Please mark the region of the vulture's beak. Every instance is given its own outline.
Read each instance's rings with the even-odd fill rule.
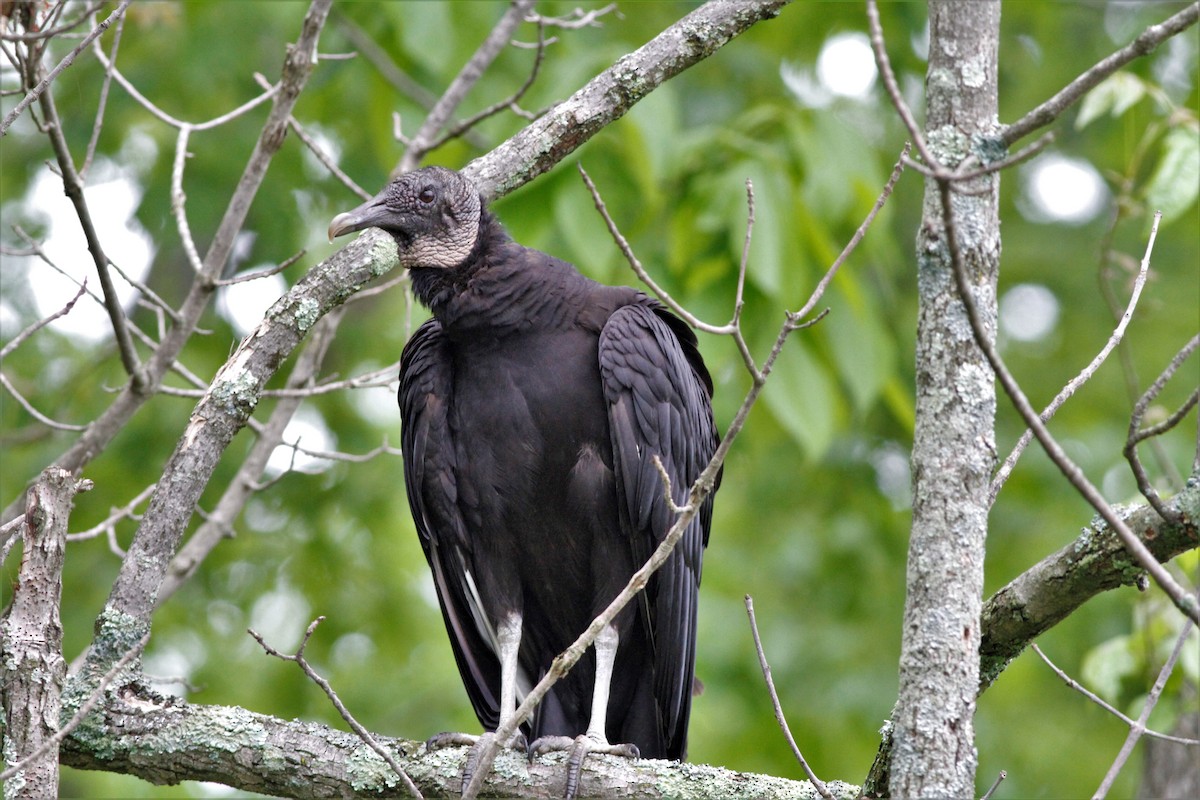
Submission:
[[[395,223],[394,214],[388,208],[382,196],[377,196],[352,210],[339,214],[333,218],[328,229],[328,236],[330,241],[339,236],[370,227],[385,227],[388,222]]]

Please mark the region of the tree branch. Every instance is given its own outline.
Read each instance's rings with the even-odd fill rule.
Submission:
[[[393,174],[408,172],[415,168],[434,144],[434,139],[473,86],[477,83],[483,73],[509,41],[513,33],[533,4],[533,0],[512,0],[511,5],[469,61],[463,67],[442,96],[428,113],[421,127],[411,140]]]
[[[1153,51],[1159,44],[1195,24],[1200,17],[1200,2],[1195,2],[1161,23],[1149,27],[1130,43],[1088,69],[1052,97],[1029,112],[1018,121],[1007,126],[1001,132],[1000,139],[1006,147],[1036,130],[1052,123],[1068,108],[1080,99],[1088,91],[1124,65]]]
[[[114,22],[122,17],[132,0],[123,0],[120,4],[104,21],[99,24],[70,52],[51,70],[42,75],[39,81],[28,93],[9,113],[0,124],[0,137],[5,136],[9,128],[25,109],[42,95],[59,74],[73,63],[77,56],[108,28]],[[48,34],[42,33],[37,38],[45,38]]]
[[[342,718],[371,750],[384,760],[404,785],[410,795],[419,800],[424,800],[423,794],[404,770],[387,750],[353,716],[341,701],[329,682],[315,671],[304,655],[304,651],[316,627],[326,618],[322,616],[315,619],[308,627],[301,643],[295,653],[291,655],[284,654],[267,644],[261,635],[251,629],[247,632],[257,641],[267,654],[283,660],[296,663],[310,680],[317,684],[330,700]]]
[[[105,612],[136,621],[146,629],[169,565],[196,504],[226,446],[248,420],[267,381],[308,332],[326,314],[370,280],[396,267],[398,257],[393,239],[375,229],[364,234],[314,268],[268,311],[261,325],[245,338],[219,372],[192,414],[186,430],[166,466],[110,594]],[[96,653],[112,653],[111,648],[103,645]]]
[[[1008,665],[1033,641],[1097,594],[1122,586],[1133,586],[1144,572],[1131,557],[1121,538],[1103,518],[1097,516],[1076,540],[1043,559],[991,596],[984,604],[981,617],[982,624],[980,692],[985,691]],[[1119,510],[1124,522],[1159,562],[1165,563],[1182,553],[1200,546],[1200,475],[1193,475],[1187,486],[1166,503],[1179,522],[1167,523],[1148,505]]]
[[[1144,572],[1133,562],[1122,538],[1099,516],[1075,540],[1027,570],[984,602],[981,615],[980,674],[979,694],[985,692],[1013,660],[1037,638],[1096,595],[1121,586],[1136,585]],[[1200,473],[1167,503],[1183,522],[1167,525],[1153,508],[1147,505],[1125,510],[1127,526],[1133,530],[1161,563],[1200,545],[1197,523],[1200,518]],[[893,725],[889,722],[884,726],[880,748],[862,788],[866,797],[886,797],[893,752]]]
[[[408,797],[408,792],[384,760],[355,735],[315,723],[282,720],[235,707],[199,705],[157,695],[138,683],[128,683],[108,690],[103,703],[62,746],[62,764],[81,769],[96,769],[125,773],[162,786],[186,780],[217,781],[244,791],[312,800],[352,797]],[[587,760],[587,796],[618,800],[673,798],[680,800],[802,800],[816,800],[819,796],[810,783],[701,765],[645,759],[635,761],[595,754]],[[452,747],[427,753],[420,742],[375,735],[427,797],[457,796],[464,748]],[[544,798],[560,795],[564,755],[555,753],[528,763],[523,756],[508,751],[501,753],[486,785],[489,797]],[[834,796],[848,800],[857,796],[857,787],[833,780],[825,784]]]
[[[752,597],[748,593],[744,598],[753,638],[761,669],[775,713],[776,719],[795,757],[811,783],[825,800],[833,800],[832,795],[821,780],[817,777],[803,756],[788,726],[780,700],[774,684],[770,667],[763,648],[754,612]]]
[[[53,467],[44,471],[29,492],[25,516],[24,555],[12,603],[0,626],[0,692],[3,696],[4,728],[4,759],[7,767],[29,760],[4,790],[6,800],[24,800],[58,795],[58,773],[56,757],[35,758],[40,750],[50,757],[54,745],[43,748],[56,734],[66,667],[62,654],[62,626],[59,615],[66,530],[73,498],[79,488],[70,473]]]
[[[174,367],[176,358],[195,331],[200,318],[208,304],[219,276],[272,158],[282,144],[292,109],[312,70],[318,38],[332,0],[313,0],[305,19],[297,43],[288,47],[279,88],[272,94],[274,105],[206,255],[200,280],[194,281],[179,311],[179,321],[169,330],[145,365],[146,382],[143,391],[135,392],[129,384],[55,463],[75,473],[101,452],[159,386],[166,373]],[[15,502],[6,509],[1,517],[8,520],[20,510]],[[123,80],[113,68],[113,74],[119,81]]]
[[[710,2],[689,14],[633,53],[624,56],[565,101],[484,156],[473,161],[461,171],[478,185],[486,199],[501,197],[550,169],[606,126],[624,115],[636,103],[665,81],[711,55],[733,38],[761,20],[773,17],[791,0],[729,0],[725,2]]]
[[[1087,382],[1123,338],[1125,330],[1131,320],[1147,278],[1151,256],[1161,214],[1156,212],[1146,248],[1128,303],[1113,332],[1101,350],[1078,375],[1067,383],[1039,415],[1039,419],[1046,423],[1057,411],[1081,386]],[[1033,437],[1033,431],[1027,428],[994,476],[989,487],[989,502],[994,504],[996,497],[1014,468],[1018,459]]]

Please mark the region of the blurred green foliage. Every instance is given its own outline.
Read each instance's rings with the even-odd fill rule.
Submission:
[[[792,730],[819,776],[861,782],[895,697],[906,554],[916,292],[911,246],[920,217],[922,182],[910,171],[822,301],[829,318],[793,336],[725,471],[703,580],[698,669],[707,691],[694,704],[690,759],[738,769],[802,777],[776,725],[752,646],[742,595],[753,594],[765,646]],[[746,227],[746,179],[752,179],[757,211],[743,314],[748,339],[761,362],[787,310],[798,308],[875,201],[906,137],[877,85],[865,98],[830,97],[815,106],[796,85],[816,86],[816,59],[830,35],[866,30],[860,3],[796,3],[663,87],[548,174],[494,205],[516,240],[568,259],[602,282],[633,281],[573,167],[584,164],[638,255],[664,287],[708,322],[728,320]],[[383,455],[363,463],[338,462],[319,474],[289,473],[252,499],[230,538],[159,612],[145,667],[188,682],[168,685],[192,700],[344,725],[321,693],[292,665],[268,658],[244,632],[252,625],[280,649],[292,648],[313,616],[326,616],[307,653],[362,722],[376,732],[419,739],[441,730],[475,730],[407,511],[398,456]],[[1002,336],[1003,353],[1035,404],[1044,404],[1104,345],[1114,325],[1101,282],[1123,303],[1145,245],[1149,204],[1165,206],[1149,284],[1123,345],[1132,379],[1114,356],[1059,414],[1051,428],[1111,501],[1134,501],[1136,489],[1120,454],[1133,401],[1200,324],[1200,241],[1196,201],[1196,33],[1191,31],[1120,73],[1057,124],[1052,152],[1091,163],[1109,191],[1103,212],[1078,225],[1044,220],[1030,211],[1031,164],[1002,178],[1002,291],[1023,282],[1044,285],[1058,301],[1057,325],[1036,342]],[[302,2],[135,3],[123,30],[118,64],[139,90],[179,118],[201,122],[256,96],[254,71],[274,79],[306,8]],[[1035,656],[1026,653],[982,699],[978,717],[981,790],[1007,769],[999,797],[1076,797],[1093,791],[1126,735],[1123,726],[1065,687]],[[1179,4],[1006,4],[1001,45],[1001,120],[1010,122]],[[424,112],[361,57],[321,59],[294,115],[337,149],[339,165],[371,192],[400,158],[391,115],[414,133]],[[322,54],[349,53],[348,26],[358,26],[431,93],[442,91],[504,10],[499,3],[339,3],[320,41]],[[1096,599],[1040,640],[1058,664],[1125,706],[1147,691],[1175,623],[1126,590]],[[329,218],[359,202],[290,137],[250,210],[244,268],[307,253],[286,275],[290,283],[334,248],[323,240]],[[994,506],[987,572],[989,593],[1073,538],[1092,513],[1032,447]],[[170,212],[170,172],[176,134],[113,86],[97,151],[121,165],[134,134],[154,143],[134,166],[144,193],[136,216],[157,247],[148,284],[170,302],[179,302],[191,277]],[[45,414],[84,423],[103,409],[124,379],[110,343],[92,346],[45,331],[6,358],[4,371]],[[97,489],[79,497],[71,530],[90,528],[158,477],[195,401],[165,396],[153,399],[85,473]],[[623,3],[597,27],[555,32],[540,78],[521,104],[532,110],[552,104],[691,9],[692,3]],[[266,116],[263,108],[191,140],[185,178],[190,223],[203,253]],[[392,362],[422,312],[398,288],[361,304],[342,323],[324,371],[344,378]],[[119,564],[101,536],[68,548],[63,612],[68,659],[84,649]],[[343,452],[362,453],[400,436],[389,388],[309,400]],[[4,139],[0,178],[4,243],[19,247],[12,224],[43,232],[25,192],[52,156],[26,116]],[[3,503],[72,440],[43,428],[5,393],[0,400]],[[925,6],[902,2],[881,7],[891,57],[915,109],[924,83]],[[92,128],[103,70],[85,56],[53,85],[70,141],[79,159]],[[212,786],[156,787],[122,776],[64,771],[64,796],[210,796]],[[749,384],[731,341],[701,337],[717,386],[716,415],[726,425]],[[462,117],[512,93],[531,69],[533,51],[508,47],[468,96]],[[42,265],[4,257],[5,339],[33,320],[29,299]],[[183,359],[196,374],[211,378],[238,338],[214,310]],[[1180,430],[1143,449],[1156,477],[1189,470],[1195,412]],[[246,432],[231,447],[201,503],[211,508],[249,445]],[[525,121],[502,113],[475,129],[488,148],[518,131]],[[428,160],[457,168],[485,151],[456,139]],[[1002,458],[1023,429],[1002,397],[996,434]],[[1194,357],[1159,400],[1173,411],[1198,375]],[[1121,777],[1113,796],[1132,795],[1137,765]],[[2,568],[4,601],[18,569],[15,555]],[[544,3],[543,13],[568,13],[575,3]],[[128,546],[135,524],[125,521],[116,539]]]

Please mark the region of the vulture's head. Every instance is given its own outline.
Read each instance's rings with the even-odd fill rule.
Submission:
[[[482,204],[478,189],[467,179],[455,171],[441,167],[428,167],[407,173],[393,180],[375,197],[355,209],[338,215],[332,220],[328,232],[330,239],[370,227],[380,228],[393,236],[399,249],[400,265],[406,268],[453,268],[463,263],[471,253],[479,234]]]

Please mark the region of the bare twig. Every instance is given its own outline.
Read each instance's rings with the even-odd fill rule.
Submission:
[[[93,538],[103,533],[107,535],[110,550],[119,557],[124,557],[125,553],[116,540],[116,524],[125,519],[137,520],[134,509],[146,501],[154,489],[156,484],[150,484],[126,504],[118,508],[112,508],[108,517],[103,521],[91,528],[74,533],[68,533],[66,537],[67,542],[80,541]]]
[[[581,163],[577,168],[594,201],[595,206],[606,224],[611,235],[638,278],[674,313],[695,329],[714,335],[734,335],[738,328],[736,315],[740,312],[740,295],[735,299],[735,316],[733,321],[724,325],[714,325],[703,321],[690,312],[663,289],[648,272],[634,253],[631,245],[618,229],[596,187]],[[753,190],[748,181],[747,186],[748,209],[748,238],[753,227],[754,217]],[[738,287],[744,286],[744,281],[740,273]]]
[[[146,284],[130,275],[117,264],[113,263],[109,265],[128,283],[139,292],[144,300],[144,306],[165,314],[175,322],[180,322],[179,313]],[[127,320],[131,332],[136,336],[140,329]]]
[[[1136,727],[1138,723],[1075,680],[1048,657],[1037,644],[1033,644],[1032,648],[1043,661],[1068,687],[1076,691],[1098,706],[1119,719],[1132,729]],[[1144,735],[1187,746],[1200,746],[1200,740],[1192,739],[1165,734],[1146,728]],[[1185,626],[1190,626],[1190,622],[1185,622]]]
[[[1193,392],[1181,407],[1164,422],[1144,430],[1139,430],[1142,419],[1150,403],[1156,398],[1179,367],[1200,345],[1200,334],[1196,334],[1174,357],[1166,368],[1136,403],[1131,416],[1127,441],[1123,449],[1123,453],[1130,465],[1135,477],[1140,491],[1147,500],[1164,519],[1171,522],[1178,522],[1177,518],[1168,515],[1175,513],[1164,506],[1162,499],[1152,485],[1137,455],[1137,444],[1147,438],[1157,435],[1175,426],[1200,399],[1200,388]]]
[[[932,169],[939,164],[927,148],[921,129],[903,97],[890,64],[885,45],[876,0],[867,0],[866,10],[870,32],[870,39],[879,73],[883,80],[886,92],[910,136],[910,140],[925,163],[926,169]]]
[[[437,103],[437,96],[407,74],[394,62],[386,51],[382,48],[355,22],[344,14],[339,7],[335,9],[336,20],[339,30],[362,56],[370,63],[395,90],[426,110],[430,109]],[[473,144],[483,146],[484,142],[475,142]]]
[[[122,0],[118,7],[102,22],[98,25],[50,71],[43,74],[37,84],[31,88],[24,98],[13,108],[0,124],[0,137],[4,136],[9,128],[25,109],[38,100],[59,74],[73,63],[79,54],[101,35],[116,20],[122,17],[132,0]]]
[[[369,200],[371,195],[346,174],[320,146],[299,121],[293,116],[289,116],[288,123],[290,127],[301,141],[313,154],[325,168],[355,194],[364,200]],[[254,78],[263,89],[270,89],[270,84],[265,77],[255,72]]]
[[[0,349],[0,361],[10,354],[33,334],[55,320],[68,314],[86,290],[86,276],[75,295],[61,308],[44,318],[32,324],[20,332]]]
[[[669,510],[672,514],[677,515],[690,510],[689,505],[679,505],[675,502],[674,497],[671,478],[663,464],[659,454],[655,453],[652,457],[652,462],[663,484],[663,498]]]
[[[1000,785],[1007,776],[1007,772],[1005,770],[1001,770],[996,779],[988,790],[981,796],[980,800],[990,800]]]
[[[1146,722],[1157,703],[1168,678],[1173,670],[1191,631],[1193,621],[1189,619],[1183,625],[1171,655],[1163,666],[1144,704],[1141,715],[1131,727],[1128,735],[1116,758],[1093,796],[1091,800],[1103,800],[1138,741],[1146,731]]]
[[[211,119],[197,123],[193,123],[180,120],[168,113],[141,93],[116,67],[114,62],[97,46],[94,51],[97,58],[111,76],[129,95],[152,115],[169,126],[177,129],[187,127],[195,131],[209,130],[224,124],[246,113],[267,101],[274,99],[280,88],[279,84],[234,109]]]
[[[906,142],[883,190],[877,198],[875,204],[817,285],[817,289],[805,304],[794,314],[798,318],[806,317],[811,313],[840,268],[859,244],[877,215],[890,196],[904,168],[904,162],[910,149],[910,143]]]
[[[1159,44],[1194,24],[1200,16],[1200,2],[1195,2],[1161,23],[1150,26],[1130,43],[1088,69],[1052,97],[1029,112],[1019,120],[1003,128],[1000,139],[1006,145],[1010,145],[1034,131],[1052,123],[1066,110],[1107,77],[1126,64],[1153,51]]]
[[[309,625],[295,654],[289,655],[281,653],[266,643],[262,636],[252,629],[247,631],[263,648],[266,653],[282,660],[296,663],[311,680],[318,685],[330,700],[340,715],[361,739],[377,754],[381,757],[403,782],[412,796],[420,800],[424,797],[416,785],[388,750],[378,743],[369,731],[358,722],[341,701],[329,682],[315,671],[304,656],[304,651],[315,629],[326,618],[320,615]]]
[[[512,95],[485,108],[475,114],[448,127],[441,136],[424,147],[427,152],[437,149],[452,139],[460,137],[484,120],[508,108],[520,115],[524,116],[517,104],[537,79],[544,59],[546,44],[543,25],[539,24],[534,63],[526,80]]]
[[[305,398],[350,389],[378,388],[396,383],[401,362],[397,361],[386,366],[347,379],[325,382],[301,388],[268,389],[263,391],[262,397],[301,397]]]
[[[4,373],[0,371],[0,383],[34,419],[43,424],[56,430],[73,431],[81,431],[86,430],[88,426],[59,422],[41,413],[19,392]]]
[[[293,443],[284,442],[279,446],[291,449],[294,453],[308,456],[312,458],[353,463],[364,463],[374,459],[381,455],[401,456],[403,451],[390,445],[385,437],[384,441],[379,445],[363,453],[350,453],[338,451],[315,450],[303,447],[299,444],[299,440]]]
[[[69,22],[49,27],[42,26],[37,32],[16,33],[6,30],[0,36],[0,40],[16,42],[32,42],[50,39],[74,29],[84,22],[104,4],[104,0],[95,0],[88,7],[81,11],[75,19]],[[64,4],[61,4],[57,11],[61,12]]]
[[[39,96],[39,105],[45,118],[47,131],[58,164],[66,195],[71,200],[82,228],[102,288],[105,308],[109,316],[123,367],[130,379],[130,386],[135,394],[141,394],[146,389],[147,379],[126,325],[125,314],[109,271],[110,260],[103,248],[85,197],[83,180],[76,169],[51,92],[47,91]],[[118,10],[122,12],[131,0],[125,0]]]
[[[85,180],[93,161],[103,125],[103,121],[112,80],[111,72],[106,70],[104,79],[101,85],[95,118],[92,133],[87,146],[84,159],[79,171]],[[118,20],[114,30],[110,53],[110,59],[114,64],[119,47],[126,17],[122,15]],[[103,3],[97,3],[95,7],[97,8]]]
[[[752,597],[748,594],[743,598],[749,619],[753,638],[761,670],[767,686],[777,721],[795,757],[819,794],[827,800],[833,800],[833,796],[822,781],[814,773],[800,751],[787,723],[778,694],[775,687],[770,667],[766,658],[755,617]]]
[[[307,251],[301,250],[273,267],[229,278],[214,281],[215,286],[228,286],[265,278],[279,273],[296,263],[306,255]]]
[[[510,6],[471,58],[463,67],[428,114],[418,131],[410,140],[401,160],[393,172],[397,174],[410,171],[415,168],[432,147],[436,135],[495,58],[508,43],[513,33],[533,4],[533,0],[512,0]]]
[[[188,155],[187,146],[193,127],[187,124],[181,124],[178,129],[171,178],[171,210],[186,257],[195,275],[203,274],[204,267],[188,222],[186,210],[186,196],[183,189],[183,174],[186,159]]]
[[[548,17],[532,11],[526,18],[527,21],[534,22],[547,27],[554,27],[566,30],[575,30],[587,27],[600,27],[599,18],[617,9],[616,3],[611,3],[598,9],[586,11],[580,8],[574,9],[570,15],[562,17]]]
[[[1084,384],[1088,381],[1116,346],[1121,342],[1139,299],[1149,270],[1150,258],[1157,233],[1161,213],[1156,213],[1143,259],[1127,305],[1115,329],[1102,349],[1080,373],[1065,385],[1038,417],[1046,423],[1066,401]],[[1032,430],[1026,429],[993,478],[989,491],[989,503],[994,503],[997,495],[1014,468],[1021,454],[1033,437]]]

